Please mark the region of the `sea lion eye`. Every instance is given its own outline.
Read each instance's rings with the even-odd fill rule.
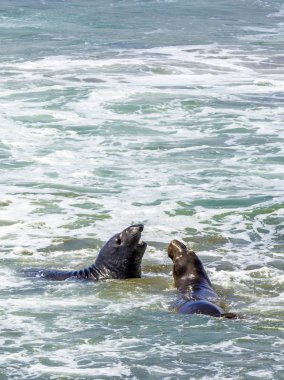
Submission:
[[[118,238],[116,242],[119,246],[122,242],[120,238]]]

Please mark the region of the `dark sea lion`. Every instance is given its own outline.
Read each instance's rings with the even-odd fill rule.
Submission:
[[[92,281],[96,281],[102,279],[116,279],[137,278],[141,278],[141,262],[147,246],[148,245],[144,242],[139,243],[144,226],[141,224],[140,224],[130,226],[114,236],[102,247],[94,264],[81,270],[69,271],[46,269],[30,269],[25,271],[26,274],[51,280],[62,281],[71,278],[83,279]]]
[[[180,313],[193,314],[203,314],[218,317],[235,318],[238,316],[234,313],[227,313],[219,306],[215,303],[218,298],[218,296],[214,289],[201,261],[193,251],[188,250],[184,244],[177,240],[172,240],[168,247],[168,256],[173,260],[173,270],[174,284],[178,291],[178,297],[171,306],[171,309],[173,309]]]

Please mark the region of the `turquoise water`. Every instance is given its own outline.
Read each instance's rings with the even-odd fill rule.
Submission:
[[[0,205],[1,267],[1,317],[0,379],[7,379],[283,379],[283,314],[284,146],[283,110],[284,70],[284,1],[134,0],[73,0],[2,0],[0,6],[0,159],[1,181]],[[132,223],[145,223],[143,238],[149,244],[144,258],[142,279],[93,283],[49,282],[23,277],[20,270],[31,266],[76,269],[93,263],[99,249],[108,238]],[[241,312],[246,318],[238,321],[220,320],[204,316],[188,316],[171,313],[167,308],[175,295],[171,271],[171,262],[166,253],[167,245],[172,238],[180,239],[199,254],[227,310]]]

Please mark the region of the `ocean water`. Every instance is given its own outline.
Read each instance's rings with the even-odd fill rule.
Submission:
[[[282,0],[75,0],[0,0],[0,158],[1,184],[0,203],[1,271],[0,292],[1,296],[0,379],[168,379],[284,379],[283,337],[284,252],[284,107],[284,4]],[[148,242],[141,279],[92,283],[50,282],[24,277],[21,270],[31,267],[77,269],[93,263],[100,247],[114,234],[132,223],[145,223],[143,239]],[[180,239],[199,254],[226,309],[241,313],[245,318],[236,321],[174,314],[168,308],[175,295],[170,262],[165,249],[172,238]]]

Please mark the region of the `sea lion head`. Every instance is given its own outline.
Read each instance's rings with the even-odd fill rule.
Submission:
[[[136,278],[141,277],[141,261],[147,247],[147,243],[140,241],[142,232],[144,228],[143,224],[138,224],[136,225],[132,225],[120,232],[114,235],[101,249],[95,263],[96,267],[101,271],[104,276],[109,276],[113,278]]]
[[[209,279],[201,261],[193,250],[188,250],[186,246],[181,242],[177,240],[172,240],[168,247],[168,256],[172,259],[173,263],[173,275],[176,288],[182,288],[194,283],[206,281],[211,287],[211,283]]]

